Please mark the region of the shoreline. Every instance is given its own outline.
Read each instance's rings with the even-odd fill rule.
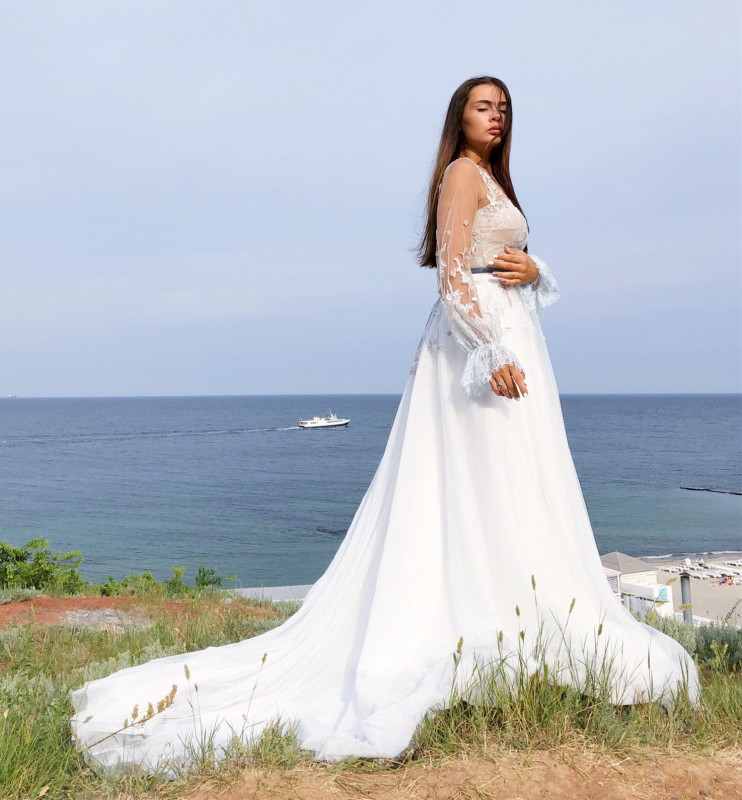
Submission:
[[[636,556],[636,558],[651,564],[674,563],[675,561],[682,560],[687,557],[693,560],[700,557],[712,560],[727,559],[732,560],[742,558],[742,550],[707,550],[701,551],[669,553],[658,555],[644,555]]]

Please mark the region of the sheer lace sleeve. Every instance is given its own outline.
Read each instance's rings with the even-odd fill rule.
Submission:
[[[508,363],[522,369],[515,355],[500,343],[501,335],[499,320],[488,315],[487,321],[482,317],[470,268],[471,229],[483,186],[476,164],[467,159],[459,159],[448,165],[440,186],[437,216],[437,265],[440,296],[450,328],[455,339],[468,354],[461,382],[468,396],[478,395],[489,389],[489,380],[493,374]]]
[[[533,283],[523,284],[518,286],[524,301],[528,307],[537,312],[538,316],[542,317],[543,309],[557,301],[560,296],[558,285],[547,264],[539,257],[529,254],[531,258],[539,269],[539,276]]]

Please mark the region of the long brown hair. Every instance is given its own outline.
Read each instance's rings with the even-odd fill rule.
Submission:
[[[500,144],[492,150],[489,163],[494,178],[515,206],[523,213],[514,191],[510,175],[509,164],[513,115],[510,93],[504,82],[491,76],[482,76],[469,79],[458,87],[451,98],[445,119],[428,193],[427,206],[427,223],[417,251],[421,267],[436,267],[436,223],[439,187],[445,171],[449,164],[457,158],[463,141],[463,135],[461,125],[464,110],[471,91],[476,85],[489,84],[501,89],[508,103],[508,110]]]

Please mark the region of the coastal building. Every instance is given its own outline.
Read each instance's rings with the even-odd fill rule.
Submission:
[[[630,610],[643,614],[651,610],[661,616],[674,617],[674,609],[672,593],[667,585],[658,582],[657,569],[643,561],[618,551],[614,551],[600,557],[609,583],[623,604]]]

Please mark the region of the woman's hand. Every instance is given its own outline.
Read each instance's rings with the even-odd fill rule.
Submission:
[[[528,395],[524,372],[518,369],[513,365],[508,364],[498,371],[494,373],[490,380],[490,385],[494,393],[499,396],[508,397],[512,399],[518,399],[521,393],[525,396]]]
[[[505,246],[503,253],[489,261],[489,265],[507,269],[509,271],[493,273],[493,276],[500,280],[501,284],[507,286],[532,283],[538,279],[540,273],[538,268],[528,254],[521,250]]]

